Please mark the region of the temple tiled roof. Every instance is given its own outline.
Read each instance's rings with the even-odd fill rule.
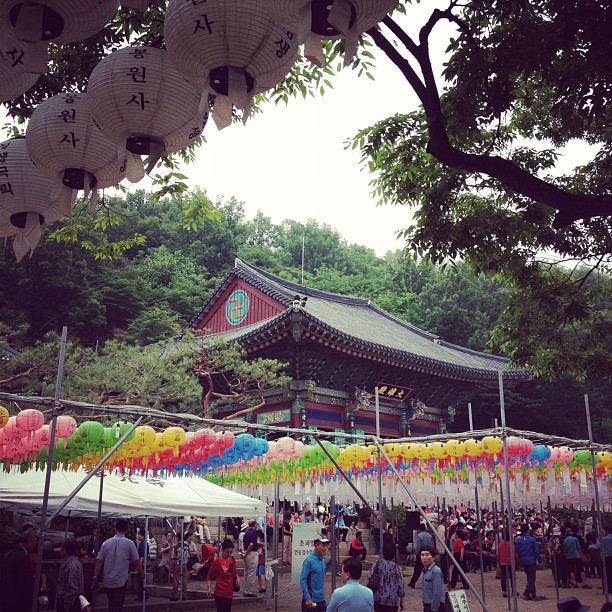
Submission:
[[[521,379],[529,378],[531,374],[527,370],[509,369],[509,359],[464,348],[444,341],[439,338],[385,312],[367,299],[343,296],[310,288],[285,280],[237,259],[234,267],[217,291],[192,321],[190,325],[195,326],[213,306],[217,298],[234,279],[239,278],[286,306],[287,310],[272,318],[221,334],[225,339],[254,342],[265,332],[269,332],[274,328],[288,330],[295,324],[295,315],[299,313],[301,330],[309,336],[320,337],[324,335],[327,341],[355,349],[364,354],[382,356],[392,359],[396,365],[405,364],[421,367],[433,373],[438,372],[464,379],[489,380],[497,379],[499,371],[503,372],[504,378]]]

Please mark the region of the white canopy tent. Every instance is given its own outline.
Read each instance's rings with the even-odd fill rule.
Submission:
[[[107,516],[137,517],[192,516],[233,516],[256,517],[266,515],[266,503],[223,488],[198,477],[164,477],[122,476],[118,474],[105,474],[103,484],[102,513]],[[26,509],[35,511],[42,508],[45,479],[45,471],[29,471],[22,473],[17,470],[0,473],[0,507],[11,510],[22,511]],[[75,472],[56,471],[51,474],[48,508],[51,513],[74,491],[87,475],[83,469]],[[71,516],[97,515],[100,490],[100,474],[89,480],[86,484],[66,506],[64,511],[71,510]]]

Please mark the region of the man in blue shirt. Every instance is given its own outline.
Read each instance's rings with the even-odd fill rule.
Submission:
[[[433,547],[435,546],[433,537],[426,529],[425,523],[420,523],[418,528],[419,532],[415,539],[415,551],[416,555],[414,571],[408,586],[414,589],[423,569],[420,554],[424,546]]]
[[[317,612],[325,612],[327,608],[325,600],[324,583],[326,569],[325,556],[328,547],[329,541],[327,537],[320,535],[314,539],[314,550],[304,561],[301,572],[300,581],[300,585],[302,592],[302,612],[309,612],[315,607]]]
[[[537,541],[531,534],[531,530],[527,525],[523,525],[521,531],[521,535],[516,541],[516,546],[520,560],[527,578],[527,582],[523,596],[525,600],[537,600],[535,583],[536,579],[536,571],[540,556],[539,546]]]
[[[423,606],[423,612],[442,612],[444,609],[444,601],[445,597],[444,590],[444,583],[442,571],[435,563],[435,557],[436,551],[433,546],[423,545],[420,552],[420,559],[423,566],[422,596]]]
[[[362,573],[362,562],[356,558],[350,557],[343,561],[341,576],[344,586],[337,589],[333,593],[327,608],[327,612],[372,612],[374,605],[374,599],[372,590],[364,586],[359,583]]]
[[[581,582],[582,562],[582,554],[579,542],[572,529],[567,529],[562,543],[563,551],[565,555],[568,571],[570,575],[570,584],[572,587],[576,587],[578,582]]]

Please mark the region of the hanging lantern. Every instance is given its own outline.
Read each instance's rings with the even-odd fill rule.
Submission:
[[[219,129],[231,125],[233,105],[243,111],[243,123],[248,118],[253,97],[275,86],[286,76],[295,61],[299,44],[294,33],[276,24],[261,7],[259,0],[209,0],[205,3],[180,0],[170,0],[166,14],[164,34],[166,47],[173,62],[184,77],[192,84],[215,98],[212,116]]]
[[[62,415],[57,418],[55,436],[56,440],[60,438],[67,439],[74,434],[77,429],[77,424],[74,418],[66,415]]]
[[[43,413],[36,409],[26,409],[16,415],[16,421],[20,428],[27,433],[31,433],[40,429],[44,425],[45,419]]]
[[[64,93],[47,99],[36,107],[29,121],[26,133],[26,142],[29,154],[41,173],[73,190],[84,190],[87,197],[90,189],[103,189],[117,184],[124,178],[127,165],[127,150],[119,148],[102,134],[91,118],[86,94],[72,93]]]
[[[173,455],[176,457],[179,453],[179,448],[184,442],[186,437],[186,433],[183,428],[174,426],[166,428],[162,433],[161,438],[163,444],[173,449]]]
[[[48,61],[47,45],[43,43],[26,43],[19,41],[11,28],[0,28],[0,102],[8,101],[25,93],[36,83],[40,75],[46,73]]]
[[[0,430],[6,426],[8,422],[10,414],[7,408],[1,405],[0,406]]]
[[[33,252],[41,237],[43,224],[52,222],[70,213],[73,200],[73,191],[63,186],[53,191],[51,181],[40,173],[28,154],[24,138],[16,138],[0,143],[0,156],[3,160],[4,171],[0,180],[0,237],[15,235],[13,246],[18,262],[29,251]]]
[[[274,21],[298,33],[299,42],[305,45],[305,56],[320,67],[324,67],[324,56],[321,41],[326,40],[343,38],[345,42],[344,66],[351,64],[358,46],[359,36],[380,22],[397,4],[397,0],[263,0],[263,5]]]
[[[194,143],[203,130],[208,117],[204,107],[200,110],[200,95],[178,72],[163,49],[148,47],[126,47],[107,56],[97,64],[89,78],[87,91],[90,110],[93,120],[107,138],[136,155],[149,155],[149,173],[163,153],[174,153]],[[128,159],[127,178],[139,173],[132,169],[134,160]]]
[[[0,21],[10,25],[19,40],[30,42],[43,41],[61,43],[68,43],[88,38],[102,29],[112,20],[119,6],[119,0],[55,0],[3,0],[0,9]]]

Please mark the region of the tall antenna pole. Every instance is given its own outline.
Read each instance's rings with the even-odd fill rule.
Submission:
[[[305,234],[303,231],[302,242],[302,247],[301,268],[301,284],[304,285],[304,269],[305,249]]]

